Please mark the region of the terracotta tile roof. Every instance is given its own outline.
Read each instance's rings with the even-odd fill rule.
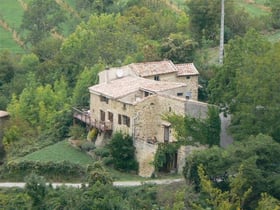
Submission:
[[[140,87],[142,89],[154,92],[159,92],[172,89],[181,87],[185,87],[187,85],[183,83],[168,82],[158,81],[150,80],[153,82],[145,84]]]
[[[187,63],[183,64],[175,64],[175,65],[178,70],[177,76],[182,76],[195,75],[199,75],[199,73],[193,63]]]
[[[157,81],[136,77],[127,76],[119,79],[113,80],[107,83],[103,83],[93,86],[89,88],[90,92],[97,94],[103,95],[108,97],[111,98],[117,99],[125,96],[135,92],[141,89],[153,92],[159,92],[167,90],[186,86],[186,84],[182,83],[167,82]]]
[[[10,114],[8,112],[0,110],[0,118],[8,116]]]
[[[167,60],[163,61],[153,62],[135,63],[129,65],[131,68],[138,76],[143,77],[156,75],[169,73],[176,72],[177,72],[177,70],[175,66],[171,61]]]

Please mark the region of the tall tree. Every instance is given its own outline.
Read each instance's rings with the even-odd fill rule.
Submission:
[[[198,142],[201,144],[210,146],[219,145],[220,141],[220,136],[221,124],[219,116],[219,111],[217,107],[213,106],[209,106],[208,109],[207,116],[205,119],[195,118],[194,117],[178,115],[174,113],[164,116],[164,119],[170,122],[175,131],[177,140],[183,142],[183,144],[194,144]]]
[[[86,67],[82,73],[78,76],[78,79],[75,87],[73,91],[72,104],[73,106],[82,107],[89,107],[89,96],[88,87],[89,87],[98,83],[98,73],[105,68],[104,65],[100,64],[98,64],[93,67],[89,69],[87,68]]]
[[[226,51],[225,63],[216,73],[214,77],[210,82],[209,86],[211,101],[223,106],[221,107],[229,110],[233,115],[233,119],[231,129],[233,134],[236,139],[240,139],[253,134],[263,133],[272,136],[275,140],[280,141],[279,124],[279,109],[278,104],[280,99],[278,82],[280,73],[279,53],[280,47],[279,43],[272,47],[270,43],[254,31],[249,31],[244,38],[237,38],[230,42]]]
[[[244,202],[244,209],[255,209],[258,200],[261,196],[261,192],[266,192],[275,198],[280,199],[280,178],[280,171],[278,154],[280,150],[280,144],[274,141],[270,136],[260,135],[257,136],[252,136],[243,140],[242,142],[236,142],[232,145],[231,145],[226,149],[215,147],[210,148],[210,149],[197,152],[187,158],[184,170],[184,175],[188,181],[194,182],[197,190],[200,190],[200,181],[198,173],[198,166],[202,164],[206,173],[211,180],[213,185],[223,191],[233,192],[233,187],[239,187],[236,185],[230,185],[231,181],[238,173],[241,166],[242,172],[239,177],[246,181],[241,184],[239,190],[240,196],[244,193],[252,186],[252,191]]]
[[[213,41],[214,43],[218,43],[219,37],[220,26],[221,12],[221,0],[191,0],[187,2],[188,8],[187,14],[188,13],[190,17],[190,28],[192,32],[193,37],[197,42],[201,43],[204,39]],[[247,31],[250,20],[249,15],[243,10],[237,8],[234,1],[225,1],[225,42],[232,38],[236,35],[243,35]]]
[[[24,13],[21,26],[22,29],[28,31],[26,41],[32,44],[35,44],[50,35],[51,30],[54,29],[59,31],[60,27],[60,24],[64,22],[66,17],[63,11],[60,7],[55,1],[51,0],[32,0],[28,5],[27,9]]]
[[[280,27],[280,2],[277,0],[270,0],[270,3],[272,15],[272,25],[275,29],[279,29]]]

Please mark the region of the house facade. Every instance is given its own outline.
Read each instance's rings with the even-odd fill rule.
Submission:
[[[152,163],[159,143],[170,142],[176,141],[171,124],[162,119],[164,114],[173,113],[185,115],[186,114],[195,117],[205,117],[207,112],[207,104],[197,101],[198,89],[198,72],[193,63],[175,65],[170,61],[160,61],[158,62],[152,62],[131,64],[121,67],[108,69],[99,73],[99,84],[89,87],[90,97],[90,109],[88,112],[91,125],[99,129],[100,133],[96,142],[97,146],[102,146],[106,140],[105,139],[106,133],[112,134],[117,131],[121,131],[132,136],[136,150],[136,157],[139,163],[139,175],[147,177],[151,176],[154,171]],[[187,151],[191,148],[180,148],[173,161],[172,169],[181,171]]]

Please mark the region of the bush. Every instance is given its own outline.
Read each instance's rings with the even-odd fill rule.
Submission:
[[[113,159],[113,163],[115,168],[121,170],[129,171],[130,170],[138,170],[138,164],[135,158],[135,148],[133,144],[133,140],[131,136],[124,134],[120,132],[116,132],[113,136],[111,140],[108,145],[109,149],[110,149],[110,153]]]
[[[14,161],[9,161],[5,166],[5,167],[4,171],[8,172],[9,177],[11,177],[15,176],[19,174],[23,177],[28,175],[32,173],[35,173],[41,176],[52,177],[59,178],[57,177],[66,178],[78,178],[82,177],[86,175],[86,171],[84,167],[79,165],[80,164],[75,164],[68,161],[56,162],[51,161],[47,162],[31,161],[22,161],[18,162]]]
[[[74,139],[77,139],[84,138],[86,132],[84,127],[77,125],[74,125],[70,127],[69,132],[70,136]]]
[[[83,142],[80,146],[82,150],[88,152],[95,149],[95,144],[92,142],[87,141]]]
[[[95,155],[101,157],[102,158],[111,156],[110,155],[110,149],[106,147],[101,147],[103,148],[96,148],[94,151]]]

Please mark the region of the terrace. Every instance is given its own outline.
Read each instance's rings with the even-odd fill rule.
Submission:
[[[90,127],[94,127],[101,131],[105,132],[106,131],[112,131],[112,123],[109,121],[99,121],[95,119],[92,119],[90,114],[89,110],[84,108],[80,109],[75,107],[73,107],[73,115],[74,119],[76,119],[86,124]]]

